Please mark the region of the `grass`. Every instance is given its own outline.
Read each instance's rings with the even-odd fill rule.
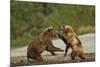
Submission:
[[[94,33],[95,31],[95,27],[89,26],[82,26],[80,27],[79,27],[78,32],[81,36],[81,34],[90,33]]]
[[[87,33],[95,32],[95,6],[91,5],[81,5],[61,4],[44,3],[32,2],[15,1],[11,1],[11,18],[10,16],[11,20],[11,48],[21,47],[26,45],[32,41],[36,37],[37,37],[42,30],[51,25],[52,26],[56,29],[57,28],[61,25],[71,25],[78,35],[84,34]]]
[[[14,44],[10,46],[12,47],[10,48],[14,48],[21,47],[27,45],[29,44],[27,43],[29,43],[35,39],[36,36],[37,38],[38,34],[35,36],[34,36],[30,34],[26,35],[25,34],[21,37],[18,37],[10,42],[12,43],[10,44]],[[95,27],[89,26],[81,26],[78,30],[78,34],[80,35],[88,33],[95,33]]]
[[[23,35],[21,38],[20,36],[15,39],[14,38],[11,42],[11,45],[12,43],[11,48],[16,48],[21,47],[27,45],[33,40],[34,40],[35,36],[33,36],[29,34],[27,35]]]

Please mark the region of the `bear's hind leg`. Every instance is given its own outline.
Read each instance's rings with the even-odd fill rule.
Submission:
[[[43,59],[41,55],[36,55],[34,58],[36,61],[41,62],[43,61]]]
[[[86,59],[84,55],[85,54],[81,54],[78,56],[82,59]]]
[[[74,60],[75,60],[76,54],[76,52],[72,51],[71,54],[71,59]]]

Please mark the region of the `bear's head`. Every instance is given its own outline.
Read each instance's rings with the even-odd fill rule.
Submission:
[[[48,38],[52,38],[56,36],[56,32],[52,26],[50,26],[46,28],[41,34],[41,36],[48,37]]]
[[[73,28],[69,25],[64,25],[59,27],[61,32],[68,33],[73,33],[74,32]]]

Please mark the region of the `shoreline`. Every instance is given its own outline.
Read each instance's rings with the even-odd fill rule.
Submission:
[[[45,56],[43,57],[44,61],[42,62],[36,62],[33,60],[31,60],[31,61],[27,63],[27,59],[26,56],[12,57],[11,58],[11,66],[22,66],[35,65],[42,65],[55,64],[60,64],[64,63],[62,64],[67,63],[65,64],[70,63],[75,63],[88,62],[95,62],[95,53],[87,53],[85,54],[86,58],[87,59],[83,60],[78,57],[77,56],[75,60],[71,60],[70,55],[69,53],[66,57],[62,57],[62,55],[58,54],[60,55],[55,56],[55,58],[52,56]],[[49,59],[46,58],[49,57]],[[15,59],[15,60],[14,61],[14,59]]]

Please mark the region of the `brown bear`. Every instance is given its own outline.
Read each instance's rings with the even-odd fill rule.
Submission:
[[[65,50],[61,50],[61,49],[54,46],[53,45],[51,40],[55,35],[56,37],[56,34],[52,26],[49,27],[42,31],[42,33],[40,33],[40,35],[33,41],[28,45],[27,52],[27,56],[28,60],[29,58],[33,59],[37,61],[43,61],[43,59],[41,55],[42,52],[46,50],[48,51],[53,55],[55,55],[55,53],[53,52],[58,51],[63,51]]]
[[[72,60],[74,60],[76,56],[78,56],[82,59],[85,59],[83,47],[81,42],[74,31],[70,25],[66,25],[62,27],[60,27],[60,30],[64,32],[66,36],[65,38],[62,34],[58,34],[59,37],[61,37],[59,38],[63,40],[66,45],[65,53],[64,55],[65,57],[70,47],[72,49],[71,56]]]
[[[64,42],[66,46],[64,57],[65,57],[68,51],[71,46],[70,47],[70,42],[69,44],[66,38],[63,33],[59,32],[58,31],[58,36],[63,42],[64,40]]]

